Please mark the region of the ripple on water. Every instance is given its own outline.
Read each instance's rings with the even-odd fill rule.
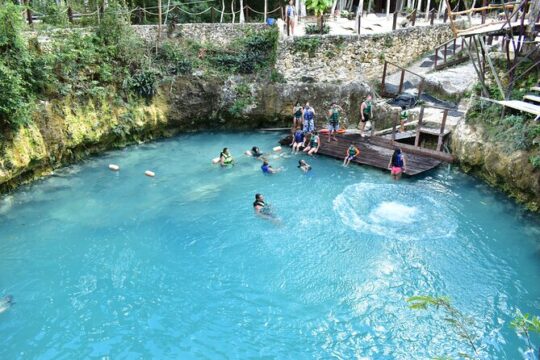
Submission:
[[[362,183],[348,186],[334,199],[333,204],[334,211],[338,214],[345,225],[358,232],[405,240],[442,238],[453,236],[457,227],[456,221],[446,204],[445,195],[429,191],[420,186],[415,186],[402,183],[398,184],[378,184]],[[421,229],[421,233],[417,232]]]

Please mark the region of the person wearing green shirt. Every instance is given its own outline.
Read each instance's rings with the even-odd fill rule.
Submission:
[[[366,122],[372,119],[373,116],[372,111],[372,96],[368,95],[365,101],[361,103],[360,112],[360,121],[361,119],[359,126],[361,131],[363,135]]]

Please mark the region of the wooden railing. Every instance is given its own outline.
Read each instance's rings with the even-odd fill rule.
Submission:
[[[381,95],[384,97],[392,97],[393,95],[397,95],[401,93],[403,89],[405,74],[407,72],[411,74],[420,78],[420,82],[418,86],[418,96],[419,98],[423,90],[425,79],[422,75],[420,75],[401,66],[391,62],[385,61],[384,65],[382,78],[381,85]],[[393,94],[386,91],[386,77],[389,64],[396,67],[401,70],[400,82],[398,88],[397,94]]]
[[[467,46],[467,42],[465,38],[461,37],[461,41],[459,42],[457,38],[455,38],[435,48],[434,55],[434,69],[439,70],[464,62],[468,59],[468,55],[464,55],[465,46]],[[448,56],[448,48],[451,47],[453,52],[452,56]],[[438,60],[439,56],[439,52],[443,54],[442,63]],[[460,50],[456,51],[459,45]]]

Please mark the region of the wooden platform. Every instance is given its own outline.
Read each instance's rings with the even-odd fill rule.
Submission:
[[[370,136],[362,137],[358,134],[344,134],[336,136],[338,141],[327,142],[328,136],[324,134],[320,136],[321,144],[318,154],[333,157],[342,161],[351,142],[358,147],[360,151],[360,156],[353,160],[354,163],[371,166],[386,170],[388,169],[388,164],[393,153],[395,146],[391,140],[376,136],[368,137]],[[453,162],[452,155],[427,149],[418,148],[411,145],[401,144],[397,144],[406,156],[407,167],[404,173],[408,175],[416,175],[434,168],[443,162]],[[290,137],[282,143],[289,145],[291,138]]]
[[[531,87],[531,91],[533,91],[540,92],[540,86],[533,86],[535,87]]]
[[[408,130],[401,132],[397,132],[395,135],[395,140],[399,141],[400,140],[415,138],[416,134],[416,130]],[[437,136],[439,135],[440,129],[436,129],[432,128],[422,127],[420,131],[422,134],[426,134],[430,135]],[[389,134],[385,134],[381,136],[385,138],[387,139],[391,139],[392,138],[392,134],[390,132]],[[451,133],[451,131],[447,129],[445,129],[443,135],[445,137]]]
[[[540,96],[532,95],[528,94],[530,95],[525,95],[523,98],[523,100],[526,100],[531,101],[537,104],[540,104]]]

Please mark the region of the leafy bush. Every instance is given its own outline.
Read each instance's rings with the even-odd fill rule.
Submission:
[[[321,32],[320,26],[315,24],[307,24],[305,27],[305,33],[308,35],[319,34],[329,34],[330,32],[330,28],[328,25],[324,24],[322,33]]]
[[[157,87],[157,83],[160,75],[158,71],[149,67],[148,69],[141,70],[135,73],[127,82],[128,87],[137,94],[145,98],[150,99],[156,94]]]
[[[529,157],[529,161],[535,169],[540,169],[540,155],[536,155]]]
[[[293,45],[293,52],[297,53],[298,52],[302,52],[306,53],[311,57],[315,57],[316,52],[320,45],[320,39],[317,37],[307,37],[303,38],[295,38]]]
[[[29,97],[25,88],[25,83],[21,76],[15,71],[6,66],[0,61],[0,89],[2,89],[0,92],[0,125],[4,126],[8,125],[14,128],[26,124],[30,121],[29,112]]]
[[[68,25],[67,9],[65,6],[59,5],[54,2],[51,2],[45,6],[44,15],[42,19],[43,23],[48,24],[54,26],[60,27]]]
[[[173,75],[182,74],[186,74],[191,73],[192,69],[192,62],[185,57],[181,48],[177,45],[171,42],[165,42],[159,50],[158,55],[158,59],[165,64],[165,68],[166,72]]]

